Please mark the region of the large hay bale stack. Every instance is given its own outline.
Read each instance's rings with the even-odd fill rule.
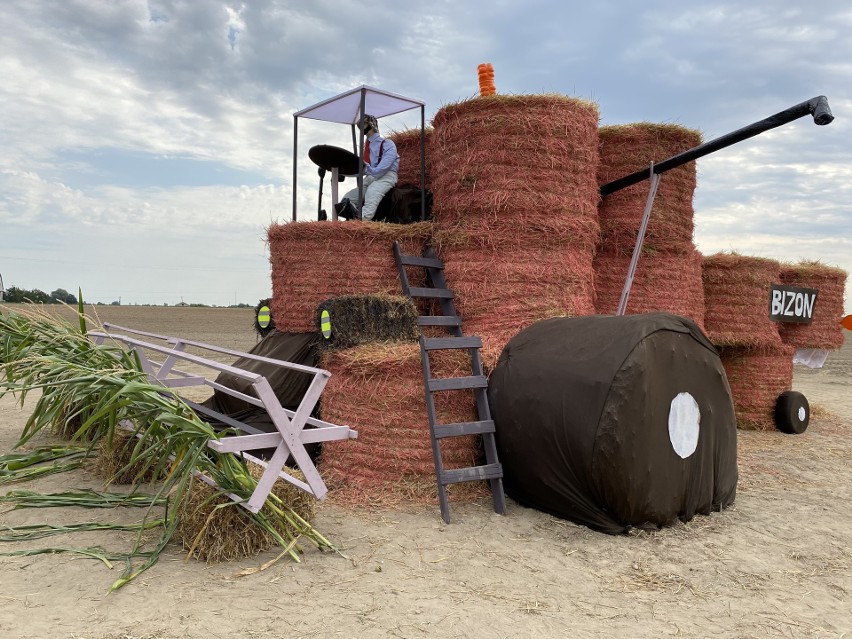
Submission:
[[[641,255],[633,281],[627,307],[627,314],[634,314],[664,311],[690,319],[703,330],[705,308],[702,278],[702,256],[696,251],[683,254],[663,254]],[[618,309],[631,258],[605,253],[596,256],[594,264],[595,275],[596,307],[598,313],[614,315]]]
[[[780,276],[783,284],[800,287],[818,289],[818,295],[811,324],[783,323],[779,324],[779,330],[782,341],[798,348],[810,348],[828,350],[840,348],[844,342],[843,330],[839,322],[844,314],[844,296],[847,273],[842,269],[811,261],[804,261],[798,264],[788,264],[782,265]]]
[[[431,143],[434,231],[434,244],[446,267],[445,271],[450,288],[454,290],[466,332],[483,336],[483,363],[493,365],[507,340],[521,329],[538,320],[555,316],[593,314],[592,260],[598,236],[597,207],[597,106],[589,102],[557,95],[500,96],[496,94],[445,106],[435,113]]]
[[[690,163],[667,172],[661,177],[630,292],[626,314],[665,311],[689,318],[704,329],[704,295],[701,277],[701,257],[693,243],[694,220],[693,197],[696,184],[696,164]],[[613,314],[617,311],[647,201],[649,182],[644,181],[603,197],[598,208],[601,231],[600,243],[595,262],[596,310],[602,314]],[[699,132],[677,125],[642,123],[600,127],[600,161],[597,178],[601,185],[647,167],[651,161],[660,161],[699,144],[702,140]]]
[[[600,127],[600,160],[597,179],[601,185],[648,167],[652,161],[658,162],[701,144],[701,132],[671,124],[635,123],[634,124]],[[644,245],[649,251],[671,253],[691,253],[694,249],[693,243],[694,223],[693,197],[696,185],[696,164],[691,162],[666,172],[661,176],[652,212],[645,236]],[[614,255],[628,255],[632,254],[648,195],[649,181],[644,181],[608,195],[601,200],[598,212],[601,230],[601,250]]]
[[[400,293],[401,289],[392,249],[393,242],[398,240],[404,253],[421,255],[431,233],[431,223],[427,222],[407,225],[327,221],[323,222],[297,222],[273,225],[268,229],[273,293],[271,307],[272,317],[279,331],[296,333],[315,332],[317,307],[327,299],[347,294]]]
[[[421,133],[420,128],[388,133],[387,138],[395,143],[400,159],[400,165],[398,173],[398,185],[408,184],[420,187],[421,183],[421,150],[425,150],[425,188],[430,190],[432,169],[431,164],[431,140],[432,128],[426,128],[423,132],[423,145],[426,149],[421,149]]]
[[[318,467],[334,493],[342,494],[347,502],[374,503],[403,494],[432,492],[436,484],[433,454],[426,408],[419,345],[410,343],[364,345],[348,349],[324,351],[319,365],[332,373],[322,398],[321,417],[333,423],[344,423],[358,431],[358,438],[350,441],[325,443]],[[436,394],[436,410],[439,423],[454,423],[476,420],[474,394],[463,391],[450,391]],[[442,457],[446,468],[474,466],[480,455],[478,439],[473,436],[441,439]],[[440,350],[430,356],[433,377],[456,377],[470,374],[469,356]]]
[[[738,428],[746,430],[772,430],[776,429],[774,412],[777,400],[780,394],[791,389],[793,380],[793,366],[792,357],[794,348],[785,344],[760,348],[734,347],[718,347],[719,355],[725,369],[734,402],[737,424]]]
[[[703,275],[705,299],[705,327],[713,345],[749,348],[776,348],[782,345],[777,324],[769,319],[768,307],[771,284],[779,282],[781,266],[779,262],[771,259],[741,255],[734,253],[720,253],[703,258]]]

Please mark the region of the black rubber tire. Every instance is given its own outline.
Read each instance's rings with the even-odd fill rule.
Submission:
[[[777,428],[783,432],[789,434],[801,434],[806,430],[810,419],[810,409],[808,401],[802,393],[795,391],[786,391],[779,396],[776,402],[774,417]]]

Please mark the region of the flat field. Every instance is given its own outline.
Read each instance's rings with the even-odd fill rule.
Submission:
[[[0,558],[0,638],[171,639],[254,637],[513,637],[803,637],[852,637],[852,339],[820,371],[797,370],[794,387],[808,396],[818,415],[802,436],[740,431],[738,445],[740,479],[736,504],[728,510],[656,532],[610,537],[510,502],[506,517],[493,514],[489,498],[477,503],[452,503],[453,524],[443,524],[436,506],[361,510],[327,502],[320,506],[316,524],[346,555],[320,553],[307,544],[301,564],[284,561],[245,577],[239,574],[274,558],[275,551],[242,561],[215,565],[186,561],[179,547],[169,548],[156,566],[114,594],[105,592],[119,572],[87,559],[66,555]],[[245,351],[255,343],[251,309],[96,307],[101,321]],[[22,409],[11,396],[0,399],[0,451],[11,451],[32,406],[29,400]],[[48,509],[0,513],[1,524],[65,523],[93,518],[90,512]],[[2,489],[26,488],[43,492],[102,486],[99,477],[81,470]],[[126,547],[131,541],[130,533],[76,533],[60,544]],[[0,552],[20,548],[22,542],[0,543]],[[134,514],[106,512],[105,521]]]

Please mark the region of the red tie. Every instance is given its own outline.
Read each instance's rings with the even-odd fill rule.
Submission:
[[[364,151],[364,162],[366,165],[370,165],[370,143],[368,139],[365,144]]]

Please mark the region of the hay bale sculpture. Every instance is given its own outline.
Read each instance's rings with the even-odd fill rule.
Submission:
[[[693,244],[694,222],[693,196],[696,186],[696,164],[692,162],[673,169],[661,177],[631,289],[626,312],[630,314],[663,311],[686,317],[704,329],[704,293],[701,275],[701,256]],[[601,231],[600,243],[594,264],[597,313],[614,314],[618,308],[648,196],[648,182],[641,183],[613,192],[602,199],[598,208]],[[649,166],[652,161],[661,161],[701,144],[701,133],[678,125],[645,123],[600,127],[600,162],[597,175],[598,183],[602,185]]]
[[[724,371],[716,351],[694,323],[665,312],[640,315],[555,318],[533,324],[508,342],[491,376],[489,397],[508,494],[523,504],[607,533],[622,533],[633,527],[660,526],[727,507],[735,500],[737,478],[735,413]]]
[[[555,316],[589,315],[594,312],[592,261],[598,235],[596,174],[598,159],[597,127],[598,109],[593,103],[558,95],[490,95],[442,107],[434,116],[432,137],[433,245],[444,262],[446,277],[456,296],[456,307],[467,332],[483,338],[482,360],[486,367],[493,366],[506,342],[521,329],[538,320]]]
[[[421,150],[425,150],[425,189],[431,190],[431,140],[432,128],[425,128],[423,132],[425,149],[421,149],[421,132],[419,128],[390,133],[387,138],[395,143],[400,159],[397,185],[411,185],[419,188],[421,184]]]

